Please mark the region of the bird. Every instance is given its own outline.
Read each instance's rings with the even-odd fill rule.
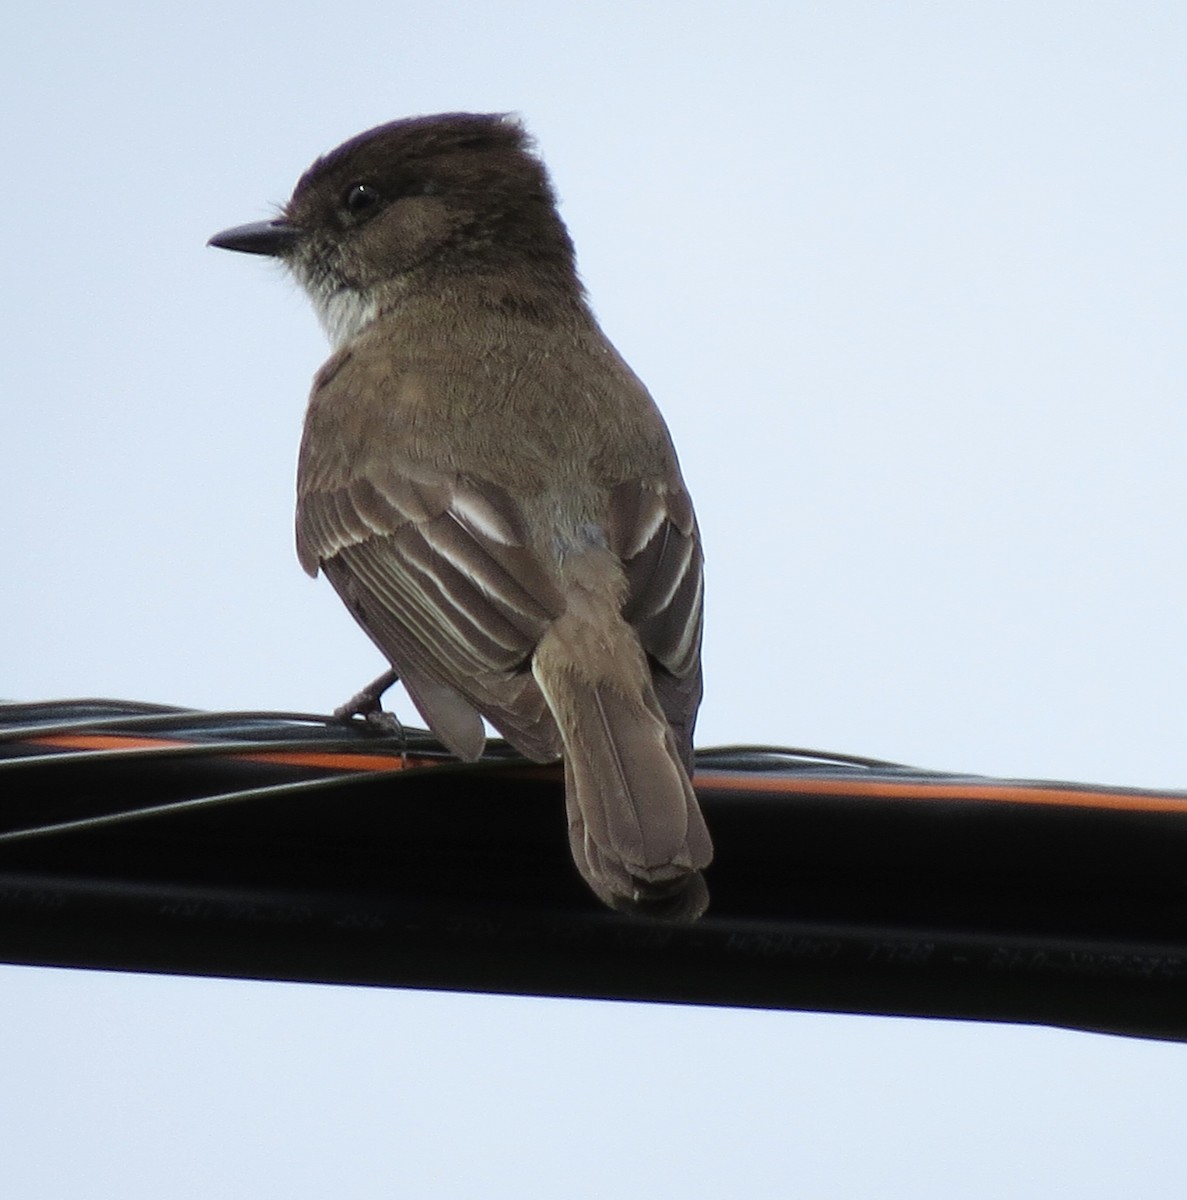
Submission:
[[[484,752],[485,720],[528,760],[563,762],[569,844],[576,867],[598,899],[619,912],[677,922],[699,919],[710,901],[703,875],[714,849],[692,785],[694,724],[702,696],[703,556],[697,522],[667,426],[649,392],[606,338],[591,309],[549,175],[522,121],[513,114],[460,112],[398,119],[357,135],[313,162],[275,218],[224,230],[209,245],[278,259],[307,293],[334,350],[313,380],[298,459],[296,537],[299,562],[312,577],[322,572],[392,667],[344,709],[348,715],[376,713],[383,690],[398,677],[433,734],[457,758],[472,762]]]

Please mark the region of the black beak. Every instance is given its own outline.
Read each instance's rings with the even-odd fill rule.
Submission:
[[[221,231],[210,238],[207,244],[214,247],[255,254],[271,256],[282,256],[294,246],[299,236],[299,229],[283,220],[250,223]]]

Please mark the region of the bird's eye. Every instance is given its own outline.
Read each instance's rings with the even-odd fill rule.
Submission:
[[[343,204],[347,211],[354,215],[363,215],[377,206],[381,198],[379,191],[374,186],[363,183],[356,183],[347,190],[343,200]]]

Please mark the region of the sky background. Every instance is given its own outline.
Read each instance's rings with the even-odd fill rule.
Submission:
[[[964,771],[1164,787],[1187,787],[1187,630],[1184,625],[1187,410],[1187,7],[1176,3],[490,3],[10,3],[0,17],[0,228],[5,229],[0,335],[0,695],[15,699],[107,696],[204,707],[329,711],[382,667],[327,585],[302,575],[291,544],[293,474],[305,394],[327,346],[304,299],[273,265],[204,248],[215,230],[268,216],[312,159],[358,131],[398,116],[452,110],[521,112],[550,165],[597,314],[668,416],[707,547],[706,695],[697,741],[805,745]],[[1187,1047],[1060,1031],[970,1024],[176,979],[0,967],[0,1190],[21,1200],[243,1197],[771,1197],[1182,1197]]]

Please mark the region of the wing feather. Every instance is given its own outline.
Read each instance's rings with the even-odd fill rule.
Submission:
[[[661,706],[674,731],[686,765],[691,767],[693,728],[703,689],[700,659],[703,619],[703,558],[691,502],[679,478],[675,476],[664,486],[632,481],[621,484],[611,494],[610,518],[611,548],[622,557],[628,580],[628,595],[623,615],[633,625],[652,663],[652,682]]]
[[[522,519],[497,488],[479,490],[461,481],[423,471],[403,478],[391,471],[377,479],[359,477],[331,490],[305,493],[298,502],[298,545],[304,564],[323,569],[356,618],[400,673],[430,726],[459,755],[472,758],[482,747],[474,738],[481,712],[527,755],[544,760],[559,754],[559,737],[542,696],[526,667],[533,647],[564,606],[559,588],[539,558],[525,545]]]

